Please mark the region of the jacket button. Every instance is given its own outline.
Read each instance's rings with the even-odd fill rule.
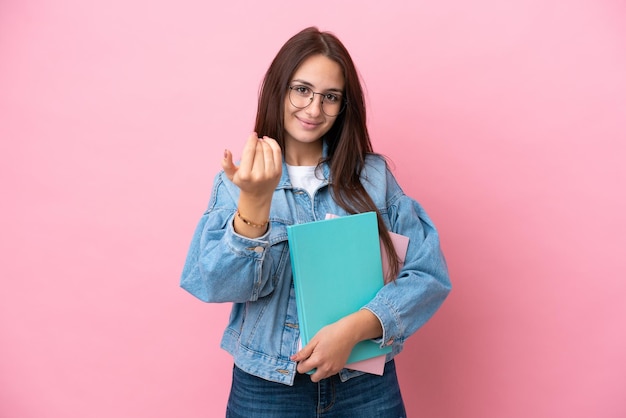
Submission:
[[[254,251],[257,253],[260,253],[264,251],[264,248],[261,246],[256,246],[258,247],[254,247]]]

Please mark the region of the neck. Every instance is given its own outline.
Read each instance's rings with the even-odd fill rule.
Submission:
[[[322,141],[317,141],[313,143],[291,143],[285,147],[285,160],[287,164],[294,166],[313,166],[317,165],[322,157]]]

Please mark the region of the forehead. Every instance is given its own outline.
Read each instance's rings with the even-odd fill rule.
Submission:
[[[314,55],[304,60],[296,70],[291,81],[303,81],[318,89],[324,90],[329,89],[337,89],[342,90],[345,82],[342,69],[338,63],[323,55]]]

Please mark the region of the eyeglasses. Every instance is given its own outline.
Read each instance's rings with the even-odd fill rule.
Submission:
[[[345,108],[347,101],[343,99],[342,95],[337,93],[320,93],[312,91],[309,87],[302,85],[289,86],[289,100],[293,106],[299,109],[303,109],[309,106],[314,100],[316,94],[321,96],[321,105],[323,113],[331,117],[339,115]]]

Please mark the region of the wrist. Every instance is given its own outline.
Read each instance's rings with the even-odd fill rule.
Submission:
[[[254,198],[243,192],[240,196],[237,209],[234,216],[233,226],[237,233],[250,238],[256,238],[265,234],[269,227],[269,217],[271,200]]]
[[[267,227],[269,223],[269,218],[260,223],[258,223],[243,216],[238,208],[235,215],[245,224],[253,228],[267,230]]]

